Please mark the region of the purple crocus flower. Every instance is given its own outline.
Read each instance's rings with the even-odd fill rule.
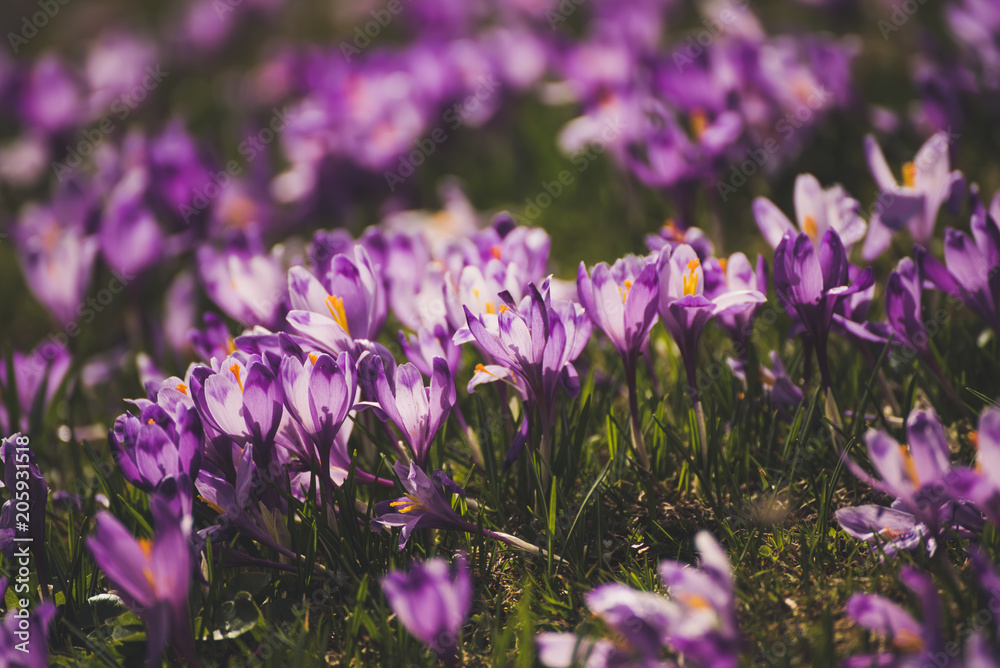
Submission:
[[[966,535],[982,528],[981,516],[966,504],[953,501],[952,487],[959,475],[951,468],[947,438],[935,413],[930,408],[912,411],[907,421],[908,447],[899,445],[889,434],[871,429],[865,436],[869,457],[880,477],[876,478],[865,472],[851,460],[847,460],[848,466],[859,479],[874,489],[895,499],[890,510],[876,505],[838,509],[837,518],[846,532],[860,539],[885,542],[884,553],[890,555],[899,550],[915,548],[926,537],[929,551],[936,549],[937,539],[953,531]]]
[[[892,232],[907,226],[918,244],[926,245],[932,237],[936,219],[941,205],[964,190],[964,179],[959,171],[949,171],[949,133],[942,131],[929,138],[918,151],[913,161],[904,164],[902,170],[903,184],[897,183],[875,138],[870,135],[865,138],[865,151],[871,172],[882,193],[880,198],[881,210],[873,214],[862,255],[867,261],[876,258],[888,247]]]
[[[9,610],[0,629],[0,665],[22,668],[48,668],[47,638],[49,626],[57,613],[56,605],[50,602],[46,602],[37,606],[30,614],[23,608]],[[4,578],[4,585],[0,591],[6,591],[6,578]],[[27,620],[27,626],[23,623]]]
[[[225,313],[242,324],[251,327],[258,325],[271,328],[279,323],[285,308],[287,297],[283,264],[276,251],[266,254],[258,240],[244,235],[233,236],[222,251],[206,245],[198,248],[198,264],[202,281],[209,296]]]
[[[904,346],[904,355],[909,358],[915,355],[925,362],[951,397],[960,406],[961,402],[940,366],[930,344],[930,335],[923,319],[922,308],[922,295],[924,287],[924,276],[919,264],[908,257],[899,261],[896,268],[890,275],[885,288],[885,310],[888,322],[894,334],[896,340]]]
[[[477,365],[475,374],[467,386],[471,393],[479,384],[504,380],[518,391],[525,402],[525,421],[538,407],[541,424],[541,456],[546,465],[551,463],[550,429],[555,418],[556,396],[559,386],[563,384],[574,396],[579,389],[579,378],[572,363],[582,352],[592,332],[592,323],[582,307],[571,302],[551,301],[547,281],[540,290],[533,284],[528,285],[529,294],[518,307],[506,292],[499,296],[504,299],[494,325],[491,319],[475,317],[466,306],[466,316],[470,332],[480,346],[496,363],[491,365]],[[520,437],[515,439],[504,462],[505,471],[518,456],[526,441]],[[521,435],[526,433],[522,425]]]
[[[189,372],[191,397],[203,421],[220,436],[214,440],[229,448],[232,442],[242,447],[245,443],[254,443],[258,466],[266,469],[273,453],[274,438],[280,425],[283,412],[283,396],[281,384],[275,373],[262,357],[238,352],[222,361],[217,368],[198,366]]]
[[[87,205],[66,203],[57,200],[53,205],[28,205],[22,213],[14,236],[18,243],[26,283],[38,299],[53,315],[60,324],[65,325],[93,310],[83,308],[83,299],[90,282],[91,274],[98,249],[98,241],[94,236],[86,233],[84,226]]]
[[[683,659],[684,665],[706,668],[712,667],[733,668],[737,667],[741,640],[736,617],[732,570],[724,550],[708,532],[700,531],[694,539],[701,556],[701,568],[674,561],[662,561],[659,571],[669,596],[637,591],[617,583],[601,585],[586,596],[588,607],[624,639],[625,647],[602,640],[578,639],[573,633],[543,633],[536,637],[540,660],[545,666],[567,667],[579,662],[589,667],[632,666],[646,668],[665,665],[660,660],[666,648]]]
[[[434,358],[430,386],[425,388],[422,375],[415,365],[409,363],[396,366],[392,381],[387,378],[381,358],[375,357],[371,369],[375,376],[375,388],[377,400],[382,413],[400,430],[418,465],[426,469],[433,439],[445,423],[456,400],[455,385],[446,361],[442,358]]]
[[[854,244],[864,238],[867,226],[860,215],[860,205],[858,201],[850,197],[839,183],[825,190],[812,174],[801,174],[795,180],[794,201],[798,230],[770,200],[761,197],[754,200],[753,211],[757,224],[766,240],[773,248],[777,247],[786,233],[804,232],[817,244],[829,228],[838,232],[846,251]]]
[[[995,331],[1000,332],[1000,315],[998,315],[997,302],[1000,297],[1000,228],[1000,193],[995,196],[988,213],[976,197],[971,220],[972,238],[963,232],[950,228],[945,229],[944,265],[921,247],[915,247],[915,257],[925,277],[939,289],[962,301],[987,322]]]
[[[817,248],[805,232],[798,235],[786,234],[776,250],[773,268],[776,293],[793,317],[798,320],[815,349],[824,389],[829,388],[831,383],[827,353],[827,341],[838,302],[847,296],[868,288],[874,281],[873,269],[867,268],[852,282],[849,278],[849,266],[842,242],[835,231],[828,229]]]
[[[691,398],[697,404],[699,400],[696,383],[696,356],[698,344],[704,327],[713,317],[726,313],[746,312],[756,304],[766,301],[766,297],[758,290],[734,290],[722,291],[713,298],[706,297],[704,271],[694,249],[686,245],[681,245],[674,248],[662,250],[656,265],[659,278],[659,313],[664,325],[679,347],[686,372]]]
[[[950,493],[956,498],[967,499],[975,505],[995,526],[1000,527],[1000,409],[989,407],[980,415],[978,426],[974,441],[978,450],[975,469],[957,468],[949,481]]]
[[[353,350],[355,340],[374,340],[384,325],[387,314],[387,303],[384,286],[364,247],[356,246],[352,254],[341,254],[334,257],[326,274],[317,278],[303,267],[292,267],[288,274],[288,287],[292,309],[286,318],[293,329],[332,354]]]
[[[458,635],[468,616],[472,605],[472,585],[466,555],[458,554],[453,571],[443,559],[437,558],[413,564],[409,572],[391,571],[381,580],[382,588],[393,610],[405,628],[427,646],[447,665],[458,665]]]
[[[109,193],[102,217],[99,235],[102,253],[110,266],[122,274],[131,275],[138,273],[161,258],[166,240],[146,195],[150,187],[150,172],[144,165],[138,165],[127,170],[120,180]]]
[[[200,665],[195,651],[188,609],[188,593],[191,580],[192,557],[191,549],[179,519],[164,507],[162,499],[155,495],[152,500],[154,514],[157,521],[157,531],[153,539],[136,539],[111,513],[103,512],[97,516],[94,529],[86,541],[94,560],[119,592],[126,604],[147,624],[147,658],[149,667],[158,665],[169,636],[185,661],[194,666]]]
[[[188,393],[187,386],[176,377],[166,380],[155,398],[156,402],[137,402],[140,408],[139,416],[128,413],[119,416],[109,434],[109,440],[117,463],[124,477],[131,483],[148,492],[156,490],[168,480],[173,480],[178,487],[180,507],[175,509],[181,517],[190,515],[193,501],[193,483],[200,469],[204,446],[202,422]]]
[[[945,668],[961,666],[957,659],[946,659],[954,654],[944,653],[945,643],[941,628],[941,603],[935,585],[929,576],[910,566],[902,568],[900,579],[920,599],[922,610],[922,623],[918,621],[897,604],[880,595],[857,593],[849,598],[845,607],[846,614],[858,625],[876,633],[889,641],[891,651],[872,655],[861,655],[850,658],[841,665],[845,668],[863,668],[874,665],[898,667],[921,666],[927,663]],[[939,658],[945,658],[946,664],[939,663]]]
[[[636,366],[641,349],[647,344],[650,330],[657,320],[658,277],[655,264],[656,254],[645,258],[630,256],[620,259],[610,267],[605,263],[599,263],[593,268],[592,276],[588,275],[585,264],[581,262],[577,276],[577,294],[589,317],[608,337],[621,357],[624,364],[629,392],[633,444],[644,468],[649,469],[650,463],[642,435],[636,387]]]
[[[431,478],[412,462],[408,465],[396,461],[394,469],[405,491],[404,496],[394,500],[381,501],[375,505],[372,526],[401,527],[399,550],[403,550],[412,532],[418,529],[433,528],[471,532],[477,532],[476,526],[463,519],[453,510],[449,499],[452,492],[464,496],[466,492],[441,471],[433,471]]]
[[[28,433],[33,411],[37,405],[43,412],[47,411],[56,393],[65,381],[72,362],[71,356],[66,347],[51,339],[38,344],[29,354],[13,351],[14,383],[7,376],[6,364],[0,366],[0,387],[5,393],[14,391],[12,386],[16,383],[17,393],[16,399],[20,412],[19,424],[11,424],[5,405],[0,405],[0,428],[5,434],[18,430]]]

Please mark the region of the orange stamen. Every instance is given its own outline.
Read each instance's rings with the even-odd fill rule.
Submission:
[[[818,233],[818,227],[815,217],[808,215],[804,217],[803,226],[803,231],[814,241],[816,240]]]
[[[315,365],[318,359],[317,355],[314,353],[310,353],[308,356],[312,364]]]
[[[235,363],[229,367],[229,371],[233,374],[237,381],[242,394],[244,390],[243,382],[240,377],[240,365],[237,363]]]
[[[485,314],[496,314],[496,310],[494,302],[488,300],[485,304]]]
[[[186,385],[182,383],[175,385],[175,389],[186,395],[188,394],[188,389]]]
[[[902,168],[903,185],[908,188],[915,188],[916,170],[916,166],[914,162],[905,162]]]
[[[335,295],[329,295],[326,300],[329,311],[333,320],[350,336],[348,323],[343,303],[343,298]]]
[[[687,267],[687,275],[683,276],[683,290],[685,296],[692,296],[696,294],[698,282],[698,277],[697,272],[700,268],[700,262],[696,257],[688,262]]]
[[[155,422],[153,418],[149,418],[147,422],[148,425],[152,425],[156,423]]]
[[[390,507],[397,508],[399,513],[408,513],[420,510],[426,510],[426,506],[420,502],[418,498],[408,493],[405,493],[406,500],[401,499],[396,501],[390,502]]]
[[[491,246],[490,252],[492,257],[497,260],[501,260],[501,247],[497,245]]]
[[[694,109],[690,115],[690,122],[692,131],[695,137],[700,140],[704,134],[708,126],[708,119],[703,109]]]
[[[919,478],[913,458],[906,445],[900,445],[899,448],[904,464],[905,471],[908,478],[913,484],[915,488],[920,486]]]
[[[920,635],[908,629],[902,629],[893,639],[892,643],[893,647],[906,653],[917,653],[923,650],[925,645],[924,640]]]

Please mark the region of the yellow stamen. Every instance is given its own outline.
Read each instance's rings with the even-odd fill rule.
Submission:
[[[343,303],[343,298],[335,295],[329,295],[326,300],[328,308],[334,321],[350,336],[348,323]]]
[[[488,300],[485,304],[485,313],[490,314],[496,314],[496,310],[494,302]]]
[[[237,363],[235,363],[229,367],[229,371],[233,374],[237,381],[242,394],[244,390],[243,382],[240,377],[240,365]]]
[[[624,287],[618,287],[623,303],[626,301],[629,291],[633,284],[630,280],[626,279],[624,282]]]
[[[916,166],[914,162],[906,162],[902,167],[903,185],[908,188],[915,188],[916,170]]]
[[[808,215],[804,217],[803,226],[803,231],[814,241],[816,240],[818,233],[818,227],[815,217]]]
[[[906,445],[900,445],[899,448],[903,461],[906,475],[915,487],[919,487],[920,485],[919,478],[913,458]]]
[[[720,265],[722,272],[725,273],[727,272],[727,266],[728,260],[725,258],[719,258],[718,261]]]
[[[493,245],[490,250],[491,255],[494,259],[501,260],[501,247],[497,245]]]
[[[236,348],[234,340],[231,336],[227,341],[227,354],[231,354],[236,351]]]
[[[698,277],[697,272],[700,268],[700,262],[696,257],[687,263],[687,275],[683,275],[683,290],[685,296],[695,296],[698,283]]]
[[[188,394],[188,389],[186,385],[182,383],[175,385],[175,389],[186,395]]]
[[[479,298],[480,292],[478,288],[473,288],[472,291],[474,298],[477,299]]]
[[[210,508],[220,514],[225,514],[226,511],[215,503],[211,501],[206,499],[199,494],[197,497],[200,501],[204,503]]]
[[[699,108],[692,111],[690,115],[690,122],[692,131],[695,137],[700,140],[704,134],[708,126],[708,120],[704,110]]]
[[[420,502],[418,498],[408,493],[405,493],[406,501],[401,499],[396,501],[390,502],[390,507],[397,508],[399,513],[408,513],[420,510],[426,510],[426,506]]]
[[[147,422],[148,425],[153,425],[155,422],[153,418],[149,418]]]
[[[908,629],[902,629],[893,639],[892,646],[897,649],[906,653],[917,653],[923,650],[925,645],[923,638],[916,633]]]
[[[312,364],[315,365],[318,359],[317,355],[315,353],[311,353],[308,355]]]
[[[509,309],[507,305],[503,304],[502,304],[499,311],[502,315],[502,313],[506,313]]]

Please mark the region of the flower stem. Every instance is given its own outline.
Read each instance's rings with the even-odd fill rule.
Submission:
[[[637,388],[636,360],[625,360],[625,367],[629,396],[631,434],[633,447],[636,452],[642,466],[647,470],[651,470],[650,461],[643,437],[638,403]]]

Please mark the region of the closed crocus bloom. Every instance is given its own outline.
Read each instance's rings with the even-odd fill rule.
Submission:
[[[125,275],[134,275],[159,259],[163,252],[165,239],[146,195],[149,188],[149,173],[145,166],[137,166],[128,170],[123,177],[114,187],[108,197],[102,217],[99,236],[102,253],[112,268]]]
[[[355,246],[352,253],[334,256],[327,275],[316,277],[303,267],[293,267],[288,273],[288,288],[292,308],[287,317],[288,322],[295,331],[314,342],[328,352],[335,354],[354,349],[354,340],[374,340],[385,323],[387,315],[387,302],[383,282],[378,276],[366,250],[361,246]]]
[[[596,264],[589,276],[584,262],[579,265],[577,276],[577,291],[579,299],[590,318],[608,337],[627,366],[635,365],[640,349],[647,341],[650,330],[657,320],[657,290],[656,255],[644,258],[630,256],[617,260],[612,267],[604,263]]]
[[[396,367],[392,383],[387,377],[380,358],[374,358],[375,387],[378,404],[384,414],[399,429],[419,466],[426,467],[430,453],[431,443],[446,421],[456,400],[455,385],[446,361],[442,358],[434,358],[430,387],[425,387],[421,372],[412,364],[403,364]]]
[[[888,247],[892,232],[907,226],[917,243],[925,245],[931,240],[939,209],[953,194],[964,190],[964,179],[959,171],[949,171],[949,133],[942,131],[929,138],[918,151],[913,161],[905,163],[902,168],[902,183],[897,183],[876,140],[870,135],[865,138],[865,150],[870,169],[877,184],[882,191],[880,212],[873,216],[862,255],[867,261],[876,258]]]
[[[838,302],[850,295],[868,288],[874,281],[873,271],[869,266],[851,282],[849,268],[842,242],[835,231],[828,229],[817,248],[807,234],[802,233],[796,236],[787,233],[777,248],[773,265],[773,274],[776,293],[785,306],[803,327],[815,348],[824,388],[831,386],[827,350],[827,341]]]
[[[167,380],[157,394],[158,403],[139,402],[139,416],[128,413],[119,416],[109,434],[109,442],[122,475],[131,483],[148,492],[154,492],[170,480],[180,493],[175,496],[177,516],[187,516],[191,514],[193,497],[193,483],[199,472],[204,451],[204,437],[202,422],[187,392],[187,386],[175,378]]]
[[[413,564],[408,572],[396,571],[390,572],[381,582],[383,591],[399,620],[408,631],[425,644],[447,665],[458,665],[457,647],[458,635],[468,616],[472,605],[472,583],[465,554],[458,554],[453,569],[442,559],[436,558]]]
[[[997,302],[1000,297],[1000,271],[996,270],[1000,262],[1000,221],[996,220],[1000,212],[1000,193],[997,193],[988,213],[977,198],[973,205],[973,212],[971,221],[972,237],[951,227],[945,230],[944,265],[920,246],[915,249],[915,257],[925,277],[939,289],[961,300],[981,317],[996,331],[1000,333],[1000,315],[998,315]]]
[[[115,518],[107,512],[100,513],[87,543],[95,561],[122,596],[127,605],[147,624],[147,659],[150,667],[159,665],[160,658],[169,638],[188,665],[199,665],[194,647],[188,609],[188,593],[191,580],[192,557],[191,549],[180,522],[173,514],[162,509],[162,500],[154,496],[152,502],[158,528],[153,539],[137,539]]]
[[[72,361],[69,351],[62,345],[51,339],[40,344],[28,354],[17,351],[13,351],[14,383],[8,378],[6,364],[0,366],[0,385],[4,392],[13,392],[13,387],[16,383],[18,406],[20,410],[19,424],[11,424],[6,405],[0,407],[0,426],[5,434],[18,430],[27,432],[34,407],[39,404],[46,411],[59,388],[64,383]]]
[[[860,215],[860,205],[857,200],[851,198],[839,183],[825,190],[812,174],[800,174],[795,181],[794,200],[797,225],[793,225],[783,213],[770,200],[761,197],[754,200],[753,212],[758,225],[765,239],[773,248],[777,247],[786,233],[806,233],[817,245],[829,228],[836,231],[847,251],[855,243],[864,238],[867,226]]]
[[[841,665],[847,668],[862,668],[874,665],[883,666],[921,666],[928,663],[946,668],[962,665],[955,656],[955,652],[944,653],[945,643],[941,627],[941,603],[935,585],[929,576],[911,567],[903,567],[899,578],[917,596],[922,608],[922,623],[918,621],[897,604],[880,595],[857,593],[849,598],[845,607],[846,614],[858,625],[884,638],[888,643],[888,650],[874,655],[860,655],[849,658]],[[942,657],[945,663],[938,662]]]

